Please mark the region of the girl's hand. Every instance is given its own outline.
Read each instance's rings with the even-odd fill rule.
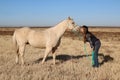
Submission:
[[[94,51],[94,48],[91,48],[91,52]]]

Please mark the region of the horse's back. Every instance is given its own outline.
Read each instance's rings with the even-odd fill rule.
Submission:
[[[15,32],[23,34],[25,34],[25,33],[30,31],[31,29],[27,27],[22,27],[24,28],[16,29]]]
[[[46,38],[45,31],[39,31],[33,30],[29,33],[28,38],[28,40],[29,44],[35,47],[45,47],[46,43]]]

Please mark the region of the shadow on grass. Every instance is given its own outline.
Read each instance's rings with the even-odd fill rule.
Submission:
[[[79,55],[75,56],[71,55],[63,54],[62,55],[58,55],[56,56],[56,60],[60,60],[61,64],[62,63],[69,60],[74,59],[79,59],[84,57],[88,57],[92,55]],[[115,59],[109,55],[105,55],[102,53],[101,53],[97,56],[101,56],[103,59],[101,63],[100,61],[100,65],[103,65],[105,62],[112,61]],[[36,63],[40,63],[41,62],[43,58],[40,58],[35,61],[33,62]],[[52,60],[53,59],[52,56],[48,56],[46,60],[47,61],[48,60]]]
[[[106,62],[109,62],[114,60],[114,58],[109,55],[105,55],[102,53],[101,53],[98,55],[103,57],[103,58],[102,62],[98,64],[102,65]]]
[[[62,63],[71,59],[79,59],[80,58],[90,56],[88,55],[80,55],[76,56],[64,54],[60,55],[58,55],[56,56],[56,60],[60,60],[61,64]],[[38,63],[42,61],[43,58],[40,58],[36,60],[35,59],[34,63]],[[48,60],[52,60],[54,58],[52,56],[48,56],[46,59],[46,62]]]

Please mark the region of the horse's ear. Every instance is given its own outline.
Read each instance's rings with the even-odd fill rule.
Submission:
[[[68,20],[72,20],[69,15]]]

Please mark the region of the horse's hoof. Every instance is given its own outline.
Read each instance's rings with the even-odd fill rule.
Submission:
[[[44,64],[44,62],[41,63]]]
[[[16,65],[20,64],[18,63],[18,62],[14,64]]]
[[[56,65],[56,63],[53,63],[53,65]]]
[[[26,65],[24,64],[26,63],[21,63],[22,66]]]

